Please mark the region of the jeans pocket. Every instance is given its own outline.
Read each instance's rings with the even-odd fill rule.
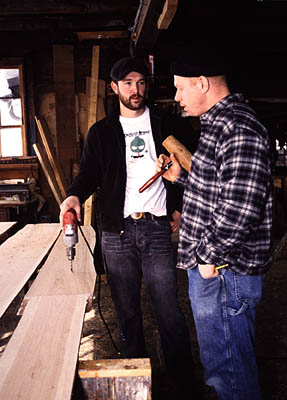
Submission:
[[[225,278],[227,287],[227,309],[229,315],[234,316],[244,313],[248,309],[253,309],[258,304],[261,299],[262,295],[263,283],[263,279],[264,279],[262,275],[254,275],[254,276],[231,273],[233,275],[231,281],[226,273],[224,277]]]
[[[120,253],[120,254],[124,252],[129,250],[132,247],[131,242],[128,233],[126,233],[122,235],[116,233],[104,232],[102,234],[102,246],[104,253],[113,253],[115,254]]]

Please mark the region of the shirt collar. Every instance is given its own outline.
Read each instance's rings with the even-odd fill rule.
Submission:
[[[243,95],[239,93],[234,93],[236,94],[230,94],[223,98],[214,105],[206,112],[200,116],[200,120],[214,120],[219,113],[227,106],[235,102],[239,102],[241,103],[245,101]]]

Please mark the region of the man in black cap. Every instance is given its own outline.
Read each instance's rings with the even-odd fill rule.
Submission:
[[[173,163],[172,167],[165,173],[164,177],[185,187],[179,237],[178,262],[177,267],[188,271],[189,283],[189,294],[195,322],[206,383],[215,389],[220,400],[257,400],[261,399],[254,348],[255,307],[261,298],[264,275],[272,263],[271,246],[272,192],[268,135],[265,128],[258,120],[254,112],[240,94],[231,94],[224,75],[225,67],[221,60],[204,48],[204,54],[199,54],[189,49],[189,56],[183,57],[171,65],[171,71],[174,76],[174,83],[177,90],[175,98],[190,116],[200,116],[201,126],[200,140],[196,151],[192,157],[192,165],[189,174],[181,168],[174,155],[170,157]],[[158,162],[157,169],[170,160],[168,156],[160,155]]]
[[[163,351],[168,369],[182,388],[192,380],[191,372],[184,367],[191,364],[191,354],[189,334],[183,314],[177,303],[177,294],[176,275],[171,238],[171,230],[175,231],[179,225],[180,208],[171,203],[171,195],[172,185],[161,178],[141,194],[138,189],[155,173],[157,156],[163,151],[162,142],[170,134],[176,134],[180,127],[178,119],[154,109],[146,106],[146,97],[148,70],[143,60],[133,57],[125,57],[117,62],[111,69],[111,86],[119,99],[119,110],[93,125],[89,131],[80,164],[79,172],[68,191],[66,200],[61,205],[61,220],[66,210],[74,208],[80,220],[80,205],[100,186],[98,197],[102,229],[102,246],[106,263],[106,271],[118,319],[119,337],[122,356],[126,358],[135,358],[148,357],[143,332],[140,298],[142,277],[147,288],[158,325]],[[188,383],[184,373],[188,374]]]

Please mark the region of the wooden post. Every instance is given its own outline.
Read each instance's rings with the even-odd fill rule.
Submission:
[[[89,81],[90,85],[88,90],[89,94],[88,101],[88,128],[97,121],[98,92],[98,85],[99,63],[99,58],[100,46],[93,46],[92,64],[91,73],[91,77]],[[86,201],[84,207],[84,225],[93,225],[93,201],[94,195],[91,195]],[[86,133],[88,133],[88,129]]]
[[[56,118],[56,145],[55,143],[57,157],[61,165],[68,184],[70,184],[72,179],[71,172],[71,164],[78,163],[78,148],[76,126],[75,86],[74,79],[74,51],[73,46],[67,45],[53,45],[54,55],[54,70],[55,92]]]
[[[89,360],[85,361],[80,361],[78,371],[85,393],[87,400],[102,399],[112,400],[125,399],[132,399],[151,400],[151,368],[150,361],[147,357],[146,359],[120,359],[98,360],[93,361]]]

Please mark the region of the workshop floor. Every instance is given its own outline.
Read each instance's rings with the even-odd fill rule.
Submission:
[[[262,400],[287,400],[287,297],[286,293],[287,277],[287,248],[274,263],[266,278],[263,298],[257,309],[256,336],[256,351],[262,391]],[[169,385],[169,381],[165,372],[164,363],[162,358],[159,337],[156,325],[150,306],[147,291],[143,285],[142,298],[142,304],[144,319],[144,327],[146,334],[147,347],[151,358],[153,385],[152,400],[167,400],[176,398]],[[188,285],[186,271],[178,270],[179,301],[188,322],[193,348],[197,377],[202,390],[201,400],[212,400],[217,398],[206,389],[203,380],[195,331],[187,291]],[[84,336],[89,337],[95,343],[94,354],[96,359],[118,358],[116,351],[112,345],[110,339],[97,310],[97,294],[96,292],[94,308],[92,312],[93,318],[88,319],[85,324]],[[101,293],[101,310],[117,345],[117,331],[114,312],[108,285],[103,281]],[[287,226],[284,219],[275,217],[274,230],[274,238],[277,243],[287,230]],[[90,358],[91,354],[87,353],[82,346],[82,357]],[[80,399],[77,389],[73,400]]]

